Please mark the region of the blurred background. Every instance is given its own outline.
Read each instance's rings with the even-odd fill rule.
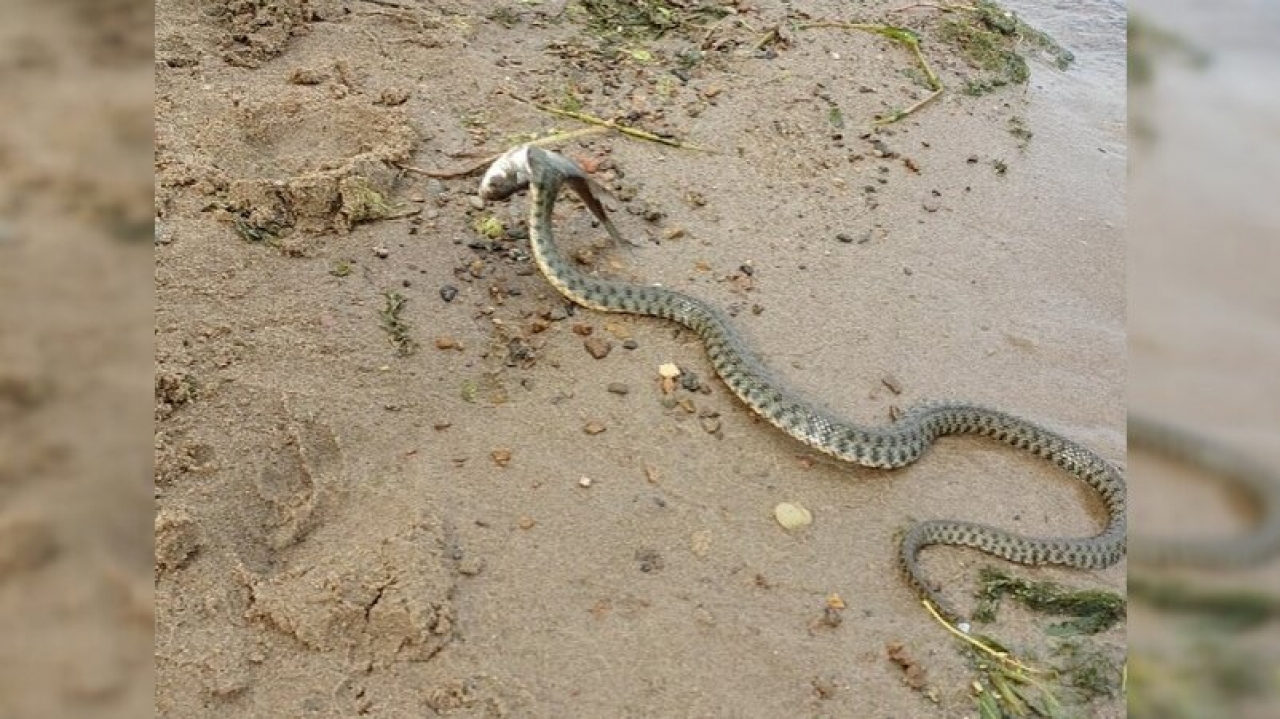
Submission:
[[[0,0],[0,717],[141,716],[151,715],[152,613],[151,385],[152,239],[152,11],[149,3],[132,0]]]
[[[132,0],[0,0],[0,311],[0,717],[137,716],[150,711],[152,644],[152,352],[152,5]],[[1136,446],[1129,459],[1135,537],[1176,537],[1194,546],[1217,540],[1228,556],[1190,568],[1173,556],[1162,563],[1131,560],[1130,715],[1150,717],[1277,716],[1280,708],[1280,567],[1265,541],[1240,541],[1268,528],[1268,492],[1280,460],[1280,155],[1280,4],[1263,0],[1136,0],[1130,7],[1130,393],[1133,412],[1194,432],[1196,453],[1189,458]]]
[[[1276,561],[1280,522],[1280,376],[1276,371],[1280,344],[1280,91],[1280,3],[1256,1],[1138,0],[1130,4],[1129,290],[1131,543],[1128,688],[1131,717],[1259,717],[1280,715],[1280,563]],[[1138,421],[1145,416],[1186,432],[1171,437],[1168,448],[1147,442]],[[1164,548],[1156,564],[1138,548]]]

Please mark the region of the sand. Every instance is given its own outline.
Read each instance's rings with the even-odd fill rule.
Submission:
[[[851,418],[872,423],[925,398],[966,398],[1043,420],[1118,462],[1124,458],[1124,76],[1116,38],[1071,37],[1070,17],[1049,28],[1080,57],[1067,74],[1036,63],[1030,85],[972,98],[954,91],[884,132],[862,137],[867,118],[923,97],[902,50],[865,34],[805,30],[769,59],[744,49],[757,37],[731,20],[718,26],[686,83],[639,58],[603,63],[576,45],[584,30],[562,3],[512,4],[510,15],[458,0],[408,12],[374,2],[231,3],[217,16],[204,4],[174,0],[157,4],[157,712],[164,716],[973,716],[972,669],[951,638],[928,617],[894,569],[895,534],[915,519],[965,517],[1038,534],[1088,534],[1102,526],[1103,508],[1085,487],[1031,459],[982,440],[945,439],[916,466],[888,473],[826,462],[748,413],[717,381],[696,338],[660,321],[571,310],[535,270],[518,240],[481,238],[475,226],[491,216],[518,231],[524,201],[476,208],[475,177],[432,181],[392,165],[449,170],[506,147],[522,133],[579,127],[513,100],[503,89],[555,102],[569,96],[596,115],[635,113],[637,124],[715,149],[713,155],[609,136],[566,146],[616,191],[619,227],[639,246],[614,250],[568,202],[558,225],[564,243],[600,272],[680,288],[728,308],[761,356],[788,385]],[[937,548],[924,565],[963,608],[985,556]],[[992,633],[1044,647],[1043,618],[1009,608]],[[1122,591],[1124,566],[1099,572],[1020,570],[1024,575]],[[388,292],[406,299],[400,318],[417,351],[401,355],[382,324]],[[813,513],[812,526],[788,533],[772,517],[778,502],[799,502]],[[657,367],[666,362],[696,376],[666,408]],[[751,28],[776,25],[786,3],[737,6]],[[916,690],[885,649],[898,642],[928,676]],[[945,81],[957,86],[968,70],[945,53],[930,57]],[[675,34],[653,45],[664,59],[695,43]],[[838,18],[842,3],[808,3],[811,17]],[[603,338],[612,348],[597,360],[583,344]],[[1097,716],[1121,715],[1115,699],[1091,707]],[[1034,134],[1028,142],[1009,130],[1014,117]],[[1118,648],[1122,629],[1099,640]]]
[[[1155,77],[1132,94],[1133,114],[1149,131],[1134,143],[1131,194],[1134,221],[1129,251],[1129,312],[1132,409],[1197,432],[1222,447],[1280,475],[1280,435],[1276,410],[1280,387],[1274,368],[1280,344],[1274,239],[1280,216],[1268,190],[1278,181],[1274,133],[1280,102],[1260,88],[1272,84],[1277,51],[1269,40],[1280,26],[1276,13],[1209,12],[1193,3],[1159,4],[1159,15],[1149,10],[1142,17],[1209,55],[1208,64],[1189,62],[1186,52],[1155,53]],[[1274,681],[1280,635],[1273,621],[1240,630],[1213,626],[1194,613],[1165,612],[1136,600],[1130,610],[1131,663],[1147,678],[1133,695],[1147,715],[1206,710],[1244,717],[1275,716],[1278,694]],[[1149,451],[1132,454],[1133,536],[1222,537],[1244,535],[1257,520],[1257,504],[1207,473],[1175,465]],[[1197,571],[1133,566],[1134,577],[1216,593],[1239,591],[1266,598],[1280,592],[1280,564],[1274,558],[1257,566]]]

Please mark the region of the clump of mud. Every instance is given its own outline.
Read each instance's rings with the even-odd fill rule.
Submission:
[[[283,52],[292,38],[308,31],[308,23],[336,19],[346,12],[339,0],[234,0],[226,3],[211,4],[207,13],[222,23],[227,30],[219,44],[226,62],[240,67],[257,68]]]

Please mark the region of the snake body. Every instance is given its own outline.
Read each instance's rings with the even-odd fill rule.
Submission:
[[[1129,550],[1135,565],[1152,567],[1192,567],[1216,569],[1241,569],[1262,565],[1280,556],[1280,476],[1275,469],[1254,460],[1242,453],[1184,428],[1130,412],[1127,426],[1130,446],[1147,449],[1184,465],[1216,476],[1227,485],[1246,496],[1249,505],[1256,510],[1259,519],[1255,527],[1243,534],[1214,539],[1195,537],[1135,537]]]
[[[1125,552],[1126,492],[1124,477],[1115,466],[1087,448],[1043,426],[1008,413],[968,403],[932,402],[916,406],[886,426],[862,426],[837,418],[795,396],[773,380],[720,311],[697,298],[665,288],[602,279],[582,273],[557,249],[552,230],[552,212],[560,189],[567,181],[616,239],[618,235],[591,191],[590,181],[574,163],[557,154],[526,145],[509,152],[490,169],[480,189],[486,199],[501,199],[528,185],[530,193],[530,244],[536,263],[552,285],[571,301],[595,310],[653,316],[677,322],[700,336],[717,375],[748,408],[800,442],[833,457],[868,467],[898,468],[916,461],[939,435],[972,434],[990,437],[1042,457],[1085,482],[1100,494],[1109,515],[1105,528],[1096,536],[1043,538],[1020,535],[983,524],[953,520],[934,520],[917,523],[905,533],[900,546],[899,565],[908,583],[943,616],[955,622],[960,617],[925,578],[917,560],[921,549],[931,545],[968,546],[1014,562],[1032,565],[1055,564],[1081,568],[1103,568],[1118,562]]]

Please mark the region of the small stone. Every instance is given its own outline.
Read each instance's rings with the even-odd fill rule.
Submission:
[[[813,679],[811,683],[819,699],[824,700],[830,699],[835,695],[837,688],[835,682],[827,678],[822,677],[818,677]]]
[[[499,448],[491,451],[491,457],[496,464],[501,467],[506,467],[509,463],[512,457],[512,453],[510,449],[504,448]]]
[[[546,318],[553,322],[561,321],[567,318],[568,316],[567,310],[563,307],[556,307],[547,314]]]
[[[843,618],[839,610],[830,606],[824,608],[822,620],[822,624],[829,627],[834,628],[841,625]]]
[[[458,288],[451,285],[445,285],[440,288],[439,293],[442,300],[447,303],[452,302],[456,297],[458,293]]]
[[[638,549],[635,553],[635,557],[639,564],[639,568],[641,572],[649,573],[660,570],[664,567],[665,563],[662,556],[657,550],[649,548]]]
[[[477,210],[483,210],[485,206],[484,200],[476,195],[468,195],[468,202],[471,207]]]
[[[588,337],[584,342],[584,346],[587,352],[594,358],[598,360],[607,356],[610,352],[613,346],[611,342],[598,337]]]
[[[377,104],[390,107],[402,105],[408,100],[410,95],[409,91],[402,88],[385,88],[380,95]]]
[[[597,421],[589,421],[584,426],[583,431],[589,435],[597,435],[603,433],[607,429],[605,425]]]
[[[536,521],[531,518],[526,516],[523,516],[518,519],[517,526],[523,530],[528,530],[532,528],[536,525]]]
[[[634,350],[638,348],[639,344],[636,340],[632,339],[627,339],[622,342],[623,348],[629,350]]]
[[[483,572],[486,563],[481,559],[466,557],[459,562],[457,569],[459,573],[468,576],[476,576]]]
[[[812,524],[812,516],[809,510],[798,504],[785,502],[777,505],[774,511],[775,518],[781,526],[790,530],[804,527]]]
[[[681,372],[678,366],[673,363],[665,363],[659,366],[658,371],[659,376],[665,379],[673,379],[680,376]]]
[[[699,379],[695,373],[690,371],[682,373],[680,380],[681,386],[686,390],[692,392],[697,392],[701,384]]]
[[[622,340],[630,339],[630,334],[629,330],[626,326],[614,323],[606,323],[604,328],[617,339]]]
[[[588,488],[592,486],[593,482],[589,477],[582,476],[578,481],[578,485],[583,488]]]
[[[665,408],[670,409],[676,407],[676,399],[670,395],[673,393],[677,385],[673,378],[661,378],[661,389],[664,396],[662,403]]]
[[[288,78],[289,83],[297,85],[307,85],[311,86],[320,84],[326,79],[326,75],[322,72],[313,69],[300,67],[292,70]]]
[[[434,341],[436,348],[442,350],[454,349],[461,350],[462,346],[455,338],[446,335],[446,336],[437,336]]]
[[[437,422],[433,424],[433,429],[436,431],[444,431],[452,426],[451,422],[445,421],[441,422]]]
[[[608,392],[618,395],[625,395],[629,393],[629,386],[623,383],[616,382],[608,384],[607,388]]]
[[[534,320],[530,324],[530,333],[537,334],[546,331],[550,326],[550,321],[539,318]]]
[[[837,240],[843,243],[852,243],[856,240],[853,236],[847,233],[840,233],[835,236]]]
[[[936,198],[931,197],[923,202],[922,205],[923,209],[927,212],[937,212],[941,207],[940,201]]]
[[[377,258],[383,259],[387,258],[390,254],[388,249],[384,247],[374,247],[372,251]]]
[[[572,326],[572,331],[580,336],[589,336],[593,333],[594,329],[591,325],[583,324],[576,324]]]
[[[721,429],[721,422],[718,418],[710,417],[704,417],[699,420],[702,427],[707,434],[715,434]]]

